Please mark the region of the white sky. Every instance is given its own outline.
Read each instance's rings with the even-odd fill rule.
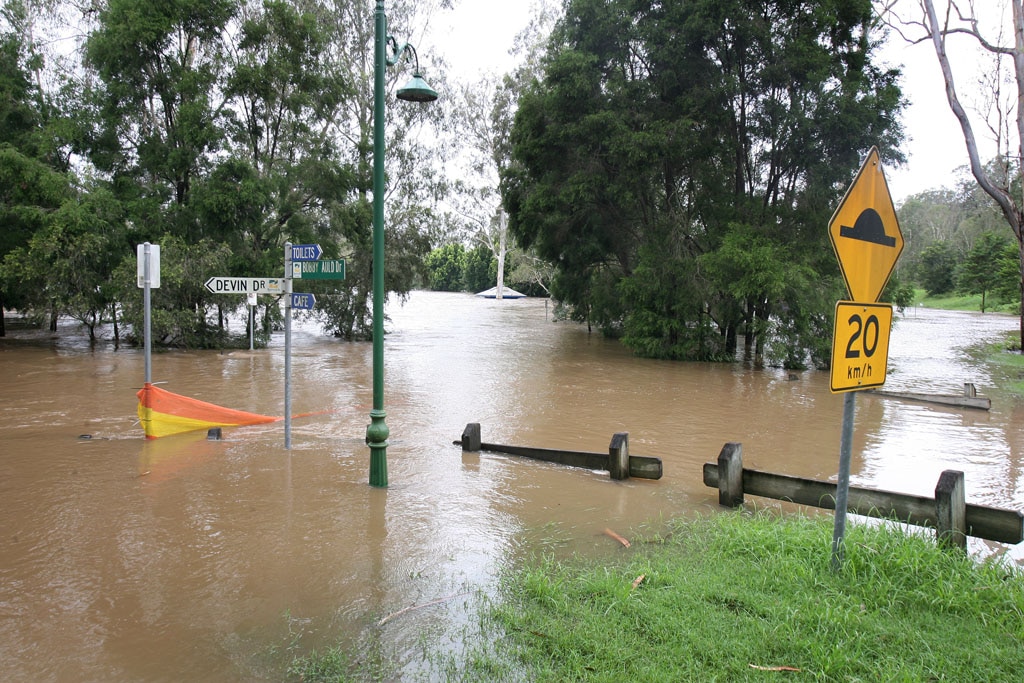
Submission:
[[[909,163],[899,168],[882,160],[890,191],[897,204],[910,195],[933,188],[955,186],[956,180],[955,169],[968,163],[966,148],[960,128],[946,101],[939,67],[931,43],[909,46],[896,37],[883,56],[894,65],[904,64],[903,93],[910,103],[904,114],[907,139],[903,147]],[[443,53],[450,63],[453,73],[467,79],[486,71],[501,73],[510,69],[515,62],[508,52],[517,33],[527,26],[531,15],[532,0],[462,0],[454,11],[441,13],[430,28],[440,32],[439,45],[427,48]],[[971,47],[968,37],[950,38],[950,49],[959,90],[965,90],[977,80],[979,70],[990,63]],[[991,157],[995,151],[986,131],[975,117],[975,133],[985,159]],[[978,101],[978,97],[961,91],[961,101],[969,111]],[[1003,4],[982,0],[985,9]]]

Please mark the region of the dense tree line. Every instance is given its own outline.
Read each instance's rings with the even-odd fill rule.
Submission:
[[[162,245],[162,287],[154,292],[154,339],[193,347],[225,344],[224,316],[243,303],[240,298],[209,294],[202,285],[210,276],[283,276],[284,243],[320,242],[327,257],[347,259],[347,280],[332,283],[317,312],[328,331],[349,339],[367,338],[371,332],[369,297],[371,289],[372,3],[350,0],[163,0],[159,2],[116,0],[88,4],[79,14],[73,2],[5,0],[0,43],[0,172],[3,188],[0,198],[0,305],[35,315],[73,315],[93,329],[103,319],[133,331],[142,317],[135,279],[135,245],[146,241]],[[387,260],[386,282],[392,291],[407,292],[417,278],[439,222],[435,208],[442,186],[414,132],[438,117],[423,105],[389,104]],[[401,35],[410,29],[414,10],[430,12],[438,3],[390,2],[389,29]],[[280,308],[263,298],[262,334],[267,335]],[[64,53],[46,49],[45,31],[64,35]],[[404,77],[400,69],[389,69],[389,81]]]
[[[907,198],[898,209],[905,245],[899,268],[905,280],[914,283],[931,295],[954,294],[982,295],[982,311],[994,305],[1020,305],[1019,249],[1008,229],[999,207],[964,171],[955,187],[934,189]],[[1003,161],[995,158],[989,165],[989,172],[997,178],[1002,174]]]
[[[516,279],[549,288],[573,318],[591,322],[645,356],[681,359],[733,359],[742,336],[747,356],[794,366],[827,363],[832,309],[844,290],[824,226],[868,149],[877,144],[885,161],[899,161],[901,95],[896,71],[875,64],[878,41],[869,0],[693,0],[673,4],[647,0],[569,0],[542,50],[530,45],[528,67],[473,91],[449,108],[389,104],[387,287],[400,293],[437,278],[433,286],[474,288],[504,252]],[[317,302],[327,330],[347,339],[368,338],[371,288],[372,3],[353,0],[169,0],[157,3],[105,0],[76,15],[72,2],[5,0],[0,55],[0,171],[3,175],[0,297],[5,308],[49,316],[72,315],[94,328],[102,320],[132,331],[142,317],[135,282],[135,246],[144,241],[162,244],[163,284],[155,294],[154,337],[170,344],[225,344],[224,320],[242,301],[207,293],[202,284],[211,275],[281,275],[284,243],[320,242],[329,257],[347,259],[347,279]],[[44,51],[40,28],[66,14],[80,31],[75,50],[59,56]],[[407,36],[414,16],[451,3],[388,2],[389,32]],[[448,179],[446,162],[462,158],[476,171]],[[263,304],[262,333],[267,335],[279,310],[268,298]],[[511,243],[491,230],[505,209]],[[444,72],[437,67],[429,80],[444,91]]]
[[[696,0],[671,4],[646,0],[570,0],[548,46],[542,76],[521,97],[511,136],[513,162],[501,179],[514,235],[557,267],[552,294],[570,305],[574,316],[601,326],[642,355],[682,359],[732,358],[743,335],[747,355],[792,365],[828,363],[832,308],[845,294],[824,226],[871,145],[879,146],[883,159],[900,161],[898,116],[903,103],[895,72],[875,64],[876,36],[870,0]]]

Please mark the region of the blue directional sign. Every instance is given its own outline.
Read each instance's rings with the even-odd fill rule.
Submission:
[[[320,259],[323,253],[321,246],[318,244],[302,244],[298,245],[292,245],[291,261],[316,261]]]
[[[312,310],[315,305],[315,296],[311,293],[291,293],[291,306],[293,309]]]

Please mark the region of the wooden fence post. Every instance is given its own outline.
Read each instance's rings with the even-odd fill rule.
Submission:
[[[615,433],[612,438],[609,448],[609,463],[608,467],[611,479],[616,480],[624,480],[629,478],[629,460],[628,433]]]
[[[966,513],[964,473],[959,471],[947,470],[942,472],[935,489],[936,517],[936,534],[938,542],[941,545],[966,551],[967,543]]]
[[[468,423],[462,434],[461,440],[462,450],[465,452],[477,452],[481,450],[481,428],[479,423]]]
[[[731,442],[725,444],[718,457],[718,475],[719,503],[724,506],[731,507],[739,507],[744,503],[743,480],[742,447],[740,443]]]

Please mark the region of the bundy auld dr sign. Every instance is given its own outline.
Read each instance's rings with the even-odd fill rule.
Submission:
[[[830,389],[834,393],[853,391],[881,386],[885,383],[892,315],[892,305],[876,303],[894,269],[904,243],[893,204],[881,166],[877,148],[873,147],[829,223],[829,234],[851,301],[840,301],[836,305]]]

